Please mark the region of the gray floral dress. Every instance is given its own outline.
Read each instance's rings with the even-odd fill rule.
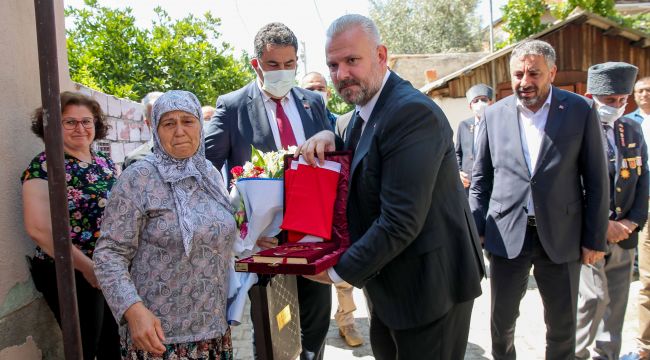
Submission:
[[[100,236],[94,256],[96,274],[107,301],[120,326],[124,359],[148,359],[155,358],[134,349],[123,314],[133,304],[140,301],[161,320],[167,351],[161,359],[232,359],[232,351],[229,330],[226,318],[226,303],[229,261],[235,234],[235,222],[232,214],[208,194],[192,176],[183,180],[185,190],[184,205],[191,209],[189,220],[193,233],[191,250],[185,251],[171,186],[163,180],[155,166],[146,161],[139,161],[125,171],[114,186],[106,208]]]

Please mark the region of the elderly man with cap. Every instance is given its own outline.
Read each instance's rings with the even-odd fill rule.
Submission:
[[[474,147],[478,132],[478,125],[485,112],[487,106],[493,104],[493,89],[485,84],[478,84],[471,87],[466,93],[466,97],[470,108],[474,116],[462,121],[459,125],[456,136],[455,149],[461,181],[467,193],[469,193],[474,154]]]
[[[596,109],[604,132],[604,147],[609,173],[609,217],[607,233],[607,250],[604,258],[592,264],[583,264],[581,268],[578,303],[576,345],[576,359],[590,359],[589,347],[593,344],[593,358],[604,359],[618,359],[621,347],[622,330],[628,297],[635,249],[638,239],[638,231],[646,223],[648,212],[648,191],[649,185],[647,165],[647,148],[640,125],[631,118],[623,117],[628,97],[632,92],[638,70],[635,66],[621,62],[610,62],[591,66],[588,71],[587,92],[586,96],[593,100],[593,105]]]

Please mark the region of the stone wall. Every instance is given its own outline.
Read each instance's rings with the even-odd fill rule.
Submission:
[[[150,132],[144,121],[144,107],[139,103],[127,99],[123,99],[94,90],[79,84],[75,84],[76,90],[93,98],[98,101],[111,127],[106,138],[95,143],[95,148],[109,154],[115,163],[119,165],[124,162],[124,157],[143,143],[149,140],[151,136]]]

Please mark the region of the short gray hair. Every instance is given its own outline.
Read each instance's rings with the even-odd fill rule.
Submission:
[[[357,14],[348,14],[338,18],[331,23],[327,30],[326,35],[327,39],[331,39],[344,31],[356,26],[360,26],[362,29],[374,43],[378,47],[381,43],[381,38],[377,27],[372,20],[364,16]]]
[[[540,40],[526,40],[516,46],[511,53],[510,62],[514,59],[518,59],[524,56],[529,55],[534,55],[543,56],[548,67],[550,68],[555,65],[556,61],[556,54],[554,48],[548,43],[544,41]]]
[[[155,101],[164,94],[163,92],[153,91],[155,92],[150,92],[147,94],[145,96],[141,101],[141,102],[145,109],[145,119],[150,120],[152,119],[152,108]]]
[[[285,46],[293,46],[297,54],[298,42],[294,33],[285,25],[278,22],[274,22],[266,25],[261,28],[256,35],[254,41],[254,47],[255,55],[258,59],[262,57],[263,52],[268,45]]]

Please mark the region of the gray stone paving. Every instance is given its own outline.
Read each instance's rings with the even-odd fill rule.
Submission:
[[[545,335],[545,328],[541,300],[535,283],[531,276],[527,292],[521,304],[515,342],[519,359],[544,359]],[[355,314],[358,327],[366,339],[366,343],[362,346],[355,348],[347,347],[344,342],[339,336],[337,327],[332,315],[326,344],[325,359],[345,360],[350,359],[374,359],[368,338],[369,323],[367,310],[362,291],[355,288],[354,296],[357,307]],[[488,280],[482,281],[483,295],[475,301],[470,332],[468,347],[465,360],[475,360],[492,359],[490,352],[489,316],[490,301]],[[631,286],[630,295],[623,335],[623,354],[634,349],[634,341],[637,331],[637,305],[636,298],[640,285],[639,281],[634,281]],[[252,360],[251,327],[250,319],[246,318],[240,326],[232,328],[233,342],[236,360]],[[336,296],[333,290],[333,304],[336,304]],[[244,314],[250,314],[247,308]]]

